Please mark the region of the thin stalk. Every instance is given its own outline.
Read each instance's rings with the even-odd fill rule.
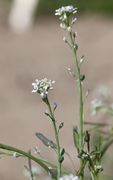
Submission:
[[[31,179],[32,180],[34,180],[34,175],[32,169],[32,165],[31,160],[32,159],[28,158],[28,164],[30,173]],[[31,155],[31,152],[30,149],[28,153]]]
[[[79,117],[80,115],[79,124],[80,131],[79,146],[79,151],[81,152],[83,149],[84,142],[83,137],[83,130],[84,114],[83,99],[83,89],[81,79],[81,74],[79,65],[77,55],[77,51],[75,46],[77,45],[75,43],[72,36],[72,32],[70,32],[69,35],[71,42],[72,46],[71,48],[73,52],[74,58],[74,64],[76,65],[77,77],[79,89],[79,103],[80,101],[79,110]],[[82,179],[80,180],[82,180],[84,175],[83,174],[85,173],[82,173],[80,178]],[[81,167],[83,163],[81,159]]]
[[[98,180],[98,174],[97,176],[94,172],[90,171],[91,177],[92,180]]]
[[[94,174],[90,171],[91,177],[92,180],[95,180]]]
[[[22,150],[18,149],[14,147],[3,144],[0,144],[0,149],[3,149],[11,151],[16,152],[32,160],[38,164],[48,172],[51,174],[51,172],[47,165],[46,166],[47,162],[46,160],[42,160],[42,159],[34,157],[34,156]]]
[[[89,168],[91,176],[91,179],[94,180],[98,180],[98,173],[95,172],[94,164],[93,164],[92,160],[89,160]]]
[[[56,124],[56,122],[53,111],[52,110],[51,106],[48,99],[47,98],[47,103],[50,114],[52,121],[55,134],[56,143],[57,149],[57,172],[58,170],[57,175],[57,179],[59,180],[59,179],[61,176],[61,167],[60,156],[61,158],[60,151],[60,146],[58,132]]]

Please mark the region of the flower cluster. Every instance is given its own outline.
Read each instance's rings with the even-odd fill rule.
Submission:
[[[68,175],[66,175],[60,178],[59,180],[78,180],[78,176],[75,176],[72,174]]]
[[[48,80],[47,78],[45,78],[41,80],[36,79],[34,83],[32,83],[32,88],[33,86],[32,92],[35,93],[36,93],[36,92],[40,94],[42,98],[43,99],[47,98],[48,93],[49,89],[53,89],[52,85],[56,82],[52,80]]]
[[[73,17],[76,12],[77,12],[77,8],[72,6],[64,6],[60,8],[55,11],[55,15],[58,16],[59,16],[59,18],[62,22],[60,25],[60,27],[68,31],[71,31],[72,26],[75,22],[77,18],[75,17]]]

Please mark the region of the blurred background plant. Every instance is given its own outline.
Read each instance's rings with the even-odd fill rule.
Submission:
[[[66,5],[71,4],[78,7],[79,11],[79,13],[97,13],[101,14],[99,13],[106,15],[106,14],[109,15],[113,15],[113,1],[111,0],[106,0],[108,1],[102,0],[94,0],[96,1],[90,0],[70,0],[72,1],[68,0],[57,0],[51,1],[53,0],[47,0],[45,4],[45,0],[40,0],[39,7],[39,13],[45,15],[43,14],[53,15],[53,13],[54,9],[58,9],[56,8],[63,6],[61,5]],[[37,10],[36,12],[38,12]]]
[[[56,9],[62,6],[63,3],[64,7],[66,5],[71,4],[78,7],[79,11],[79,14],[83,15],[86,14],[98,14],[103,15],[107,17],[112,17],[113,15],[113,1],[111,0],[106,1],[102,0],[97,0],[93,1],[87,0],[82,1],[76,0],[70,0],[72,1],[66,0],[46,0],[48,1],[42,0],[35,0],[27,2],[26,0],[22,1],[23,0],[0,0],[0,16],[4,17],[3,18],[2,20],[5,18],[6,23],[8,20],[10,25],[11,25],[15,32],[16,32],[16,29],[18,33],[22,28],[22,32],[28,28],[32,25],[34,18],[34,22],[36,22],[38,17],[43,15],[43,16],[47,15],[49,16],[53,16],[55,8]],[[27,3],[28,5],[30,7],[27,7]],[[17,23],[18,20],[18,25]],[[19,13],[20,11],[20,15]],[[8,17],[9,15],[9,19]]]
[[[108,1],[102,0],[94,0],[96,1],[90,0],[70,0],[51,0],[40,0],[39,5],[35,8],[35,12],[34,14],[36,18],[40,15],[53,15],[54,10],[63,5],[66,5],[71,4],[78,7],[79,11],[80,14],[89,13],[94,14],[96,13],[107,16],[113,16],[113,1],[111,0],[106,0]],[[13,2],[13,0],[0,0],[0,4],[1,8],[0,9],[3,9],[3,6],[8,13],[10,8]]]

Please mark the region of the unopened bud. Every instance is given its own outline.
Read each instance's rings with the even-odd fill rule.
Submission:
[[[65,36],[64,35],[63,40],[66,44],[67,42],[67,40]]]
[[[68,28],[67,26],[67,31],[70,32],[71,32],[72,29],[70,25]]]

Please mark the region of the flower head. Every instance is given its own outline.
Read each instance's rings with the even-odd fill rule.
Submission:
[[[78,180],[78,176],[74,176],[73,174],[68,174],[70,175],[66,175],[59,178],[61,179],[58,180]]]
[[[49,89],[53,89],[52,84],[53,84],[56,82],[52,80],[48,80],[47,78],[45,78],[41,80],[36,79],[34,83],[32,83],[32,88],[33,86],[32,92],[35,93],[37,92],[38,93],[41,95],[42,99],[47,98],[48,93]]]
[[[62,7],[56,10],[55,11],[55,15],[60,16],[64,15],[65,14],[69,15],[74,14],[77,12],[77,8],[72,6],[62,6]]]
[[[59,16],[59,18],[62,22],[60,25],[60,27],[68,31],[70,31],[70,30],[72,26],[75,22],[76,21],[76,17],[73,17],[73,15],[77,12],[77,8],[72,6],[64,6],[56,10],[55,11],[55,15],[58,16]]]

